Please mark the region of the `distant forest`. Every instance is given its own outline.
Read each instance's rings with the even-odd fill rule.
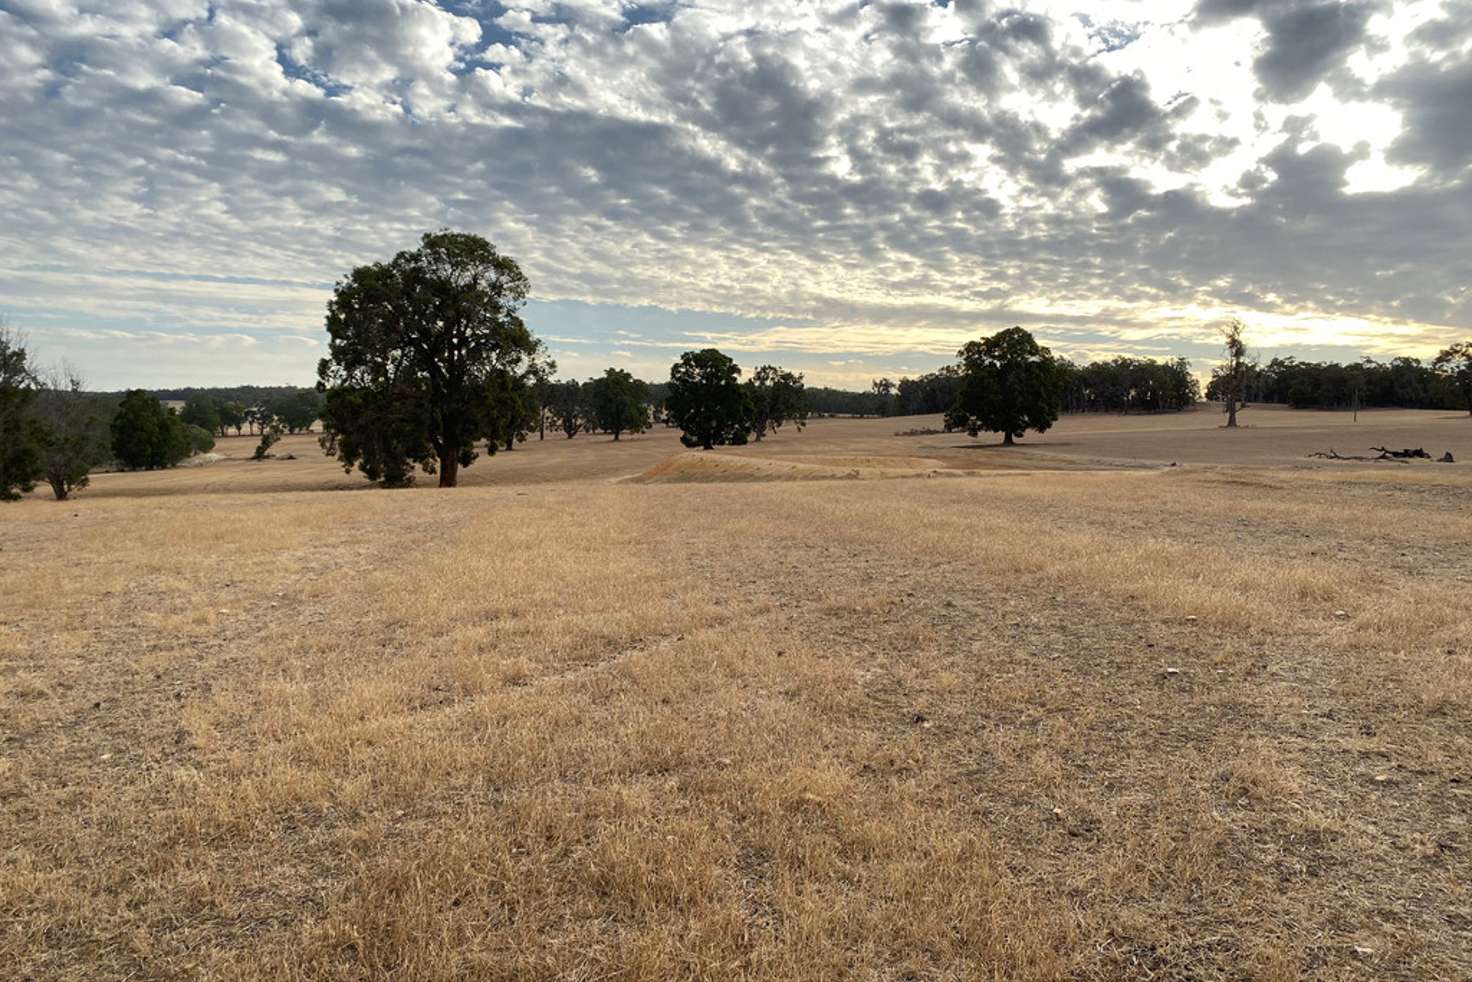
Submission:
[[[1246,403],[1282,404],[1301,409],[1402,408],[1456,410],[1464,406],[1453,380],[1417,358],[1399,357],[1383,363],[1372,359],[1346,364],[1279,358],[1248,368],[1244,391]],[[1063,375],[1061,406],[1064,412],[1147,413],[1180,411],[1201,400],[1203,394],[1186,358],[1160,360],[1122,356],[1084,364],[1058,359]],[[945,366],[931,373],[895,380],[880,378],[863,392],[815,385],[805,388],[809,411],[818,416],[900,416],[944,413],[954,402],[961,375],[958,366]],[[310,387],[244,385],[231,387],[181,387],[150,390],[160,399],[184,401],[205,394],[219,403],[236,403],[248,407],[279,403],[315,390]],[[651,403],[662,406],[668,390],[668,382],[648,383]],[[1220,378],[1214,377],[1204,393],[1208,400],[1221,401]]]
[[[1356,363],[1302,362],[1290,357],[1273,359],[1265,365],[1246,368],[1243,392],[1246,403],[1278,403],[1301,409],[1399,408],[1456,410],[1465,408],[1465,400],[1453,378],[1416,358],[1398,357],[1386,363],[1367,358]],[[1207,399],[1221,399],[1222,379],[1217,375],[1207,387]]]

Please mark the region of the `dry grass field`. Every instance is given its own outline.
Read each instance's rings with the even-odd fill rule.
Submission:
[[[309,436],[283,441],[297,459],[103,476],[70,504],[35,497],[0,510],[0,970],[5,978],[498,979],[1472,979],[1472,459],[1472,420],[1434,413],[1317,414],[1251,409],[1232,433],[1215,413],[1071,419],[1009,451],[954,435],[894,436],[936,420],[823,421],[751,447],[685,454],[670,433],[533,442],[469,468],[462,489],[373,490],[320,456]],[[1306,461],[1313,449],[1355,453],[1376,443],[1452,451],[1462,464]],[[221,441],[227,457],[246,457],[253,440]]]

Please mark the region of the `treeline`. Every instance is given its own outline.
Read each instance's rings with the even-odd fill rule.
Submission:
[[[682,425],[681,405],[690,403],[689,379],[679,376],[702,372],[721,374],[722,386],[712,390],[731,402],[723,411],[732,417],[724,427],[723,444],[759,440],[790,422],[801,430],[810,414],[802,375],[771,365],[759,366],[745,382],[738,382],[742,370],[715,348],[702,351],[686,353],[672,368],[671,382],[648,384],[617,368],[608,368],[603,375],[580,383],[574,380],[539,383],[532,386],[533,398],[541,407],[542,435],[549,424],[570,439],[583,432],[607,432],[617,441],[623,433],[640,433],[659,422],[671,427]],[[724,387],[727,374],[732,386],[728,393]]]
[[[227,436],[232,429],[237,437],[244,433],[264,435],[276,426],[288,433],[311,432],[322,410],[323,396],[314,388],[241,386],[224,388],[197,388],[153,390],[153,394],[161,401],[185,401],[179,415],[189,424],[198,426],[220,436]]]
[[[65,365],[47,371],[35,365],[19,335],[0,323],[0,500],[14,500],[44,481],[58,500],[66,500],[76,491],[88,485],[91,471],[108,463],[128,469],[149,469],[172,466],[193,454],[206,452],[214,447],[213,433],[188,423],[148,393],[138,389],[121,395],[88,393],[79,372]]]
[[[66,365],[47,370],[34,363],[21,335],[0,321],[0,500],[13,500],[44,482],[58,500],[67,500],[75,491],[87,487],[91,472],[107,467],[130,470],[170,468],[190,457],[213,450],[216,437],[248,428],[262,437],[254,455],[262,459],[283,433],[310,431],[318,419],[323,397],[318,391],[296,387],[240,387],[225,389],[130,390],[122,393],[87,391],[79,371]],[[185,396],[184,406],[177,412],[160,400],[174,400]]]
[[[1065,412],[1149,413],[1179,411],[1190,407],[1201,399],[1200,384],[1191,372],[1189,360],[1179,357],[1163,361],[1145,358],[1119,356],[1109,360],[1078,365],[1066,359],[1059,360],[1062,388],[1062,407]]]
[[[328,356],[318,364],[318,390],[323,394],[321,446],[347,470],[358,469],[371,480],[390,486],[410,484],[418,472],[437,475],[440,487],[456,487],[459,472],[484,454],[512,448],[534,430],[543,436],[550,420],[570,438],[593,427],[619,436],[640,431],[660,418],[680,428],[686,446],[741,444],[792,423],[800,427],[809,414],[801,376],[774,366],[760,366],[744,383],[736,363],[714,348],[684,353],[657,394],[624,370],[613,368],[586,382],[555,380],[556,365],[519,316],[530,287],[517,263],[480,236],[445,230],[424,235],[417,249],[403,251],[387,261],[354,268],[336,286],[327,308]]]
[[[1189,407],[1201,398],[1200,384],[1190,372],[1190,362],[1182,357],[1163,361],[1122,356],[1081,366],[1065,358],[1053,358],[1062,412],[1175,412]],[[893,416],[939,414],[951,410],[962,390],[965,379],[964,365],[954,364],[914,378],[906,377],[896,382],[886,378],[875,381],[868,393],[840,393],[850,399],[848,404],[859,408],[855,414]]]
[[[1293,357],[1271,359],[1266,365],[1246,365],[1241,371],[1242,402],[1251,403],[1277,403],[1301,409],[1399,408],[1460,410],[1472,404],[1472,389],[1468,388],[1466,364],[1471,356],[1460,351],[1467,345],[1453,345],[1428,364],[1417,358],[1398,357],[1384,363],[1368,358],[1352,363],[1298,361]],[[1224,400],[1230,378],[1219,371],[1207,387],[1207,399]]]

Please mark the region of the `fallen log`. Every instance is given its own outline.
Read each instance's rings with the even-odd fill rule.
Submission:
[[[1431,459],[1430,455],[1422,448],[1394,450],[1384,447],[1372,447],[1368,449],[1380,452],[1381,459],[1395,458],[1402,459],[1416,458],[1423,459]]]
[[[1308,458],[1314,458],[1345,461],[1375,462],[1380,461],[1407,463],[1405,459],[1394,456],[1381,455],[1376,457],[1361,455],[1340,455],[1332,447],[1328,452],[1320,451],[1308,454]]]

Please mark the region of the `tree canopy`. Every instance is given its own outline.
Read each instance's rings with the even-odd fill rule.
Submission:
[[[220,409],[213,397],[205,393],[199,393],[191,396],[186,402],[179,415],[183,422],[189,425],[196,426],[214,433],[222,427]]]
[[[1452,345],[1438,354],[1433,363],[1436,371],[1449,381],[1452,387],[1460,393],[1463,403],[1472,415],[1472,341],[1464,341]]]
[[[524,378],[538,355],[538,345],[519,315],[529,292],[529,282],[515,261],[478,235],[443,231],[424,235],[418,249],[401,252],[388,262],[356,267],[337,285],[328,306],[329,356],[319,363],[319,389],[326,394],[322,414],[324,451],[337,456],[347,471],[357,465],[368,477],[391,485],[409,482],[414,464],[429,473],[438,472],[440,487],[455,487],[460,469],[477,459],[477,443],[486,439],[490,453],[507,430],[505,394],[515,379]]]
[[[959,352],[962,376],[960,390],[946,417],[947,428],[963,430],[973,437],[984,431],[1002,433],[1004,445],[1011,445],[1027,431],[1046,432],[1057,419],[1060,411],[1060,373],[1056,361],[1048,348],[1039,345],[1030,333],[1021,327],[1013,327],[965,345]]]
[[[104,461],[107,455],[106,429],[97,412],[97,401],[85,393],[83,379],[75,368],[63,366],[45,377],[37,402],[37,415],[42,427],[43,474],[57,501],[68,500],[74,492],[87,486],[91,468]]]
[[[745,385],[752,412],[751,422],[756,441],[761,441],[768,432],[774,432],[790,421],[799,431],[805,426],[809,413],[802,375],[784,370],[778,366],[765,365],[756,369]]]
[[[584,386],[573,379],[566,381],[553,383],[551,411],[558,425],[569,439],[575,437],[585,424]]]
[[[110,429],[113,457],[120,466],[129,469],[156,469],[172,467],[191,454],[191,437],[188,427],[179,416],[162,406],[156,397],[144,390],[136,389],[125,394],[111,423]]]
[[[682,430],[681,440],[685,446],[711,449],[716,445],[744,445],[752,431],[752,410],[750,398],[740,382],[741,370],[733,360],[716,349],[708,348],[698,351],[685,352],[672,367],[666,403],[667,410],[674,424]]]
[[[264,408],[279,421],[288,433],[309,432],[316,423],[322,410],[323,398],[321,394],[313,390],[302,390],[268,400]]]
[[[28,353],[19,334],[11,330],[4,322],[0,322],[0,500],[13,500],[33,489],[42,469],[40,428],[31,411],[36,396],[37,379],[28,361]]]
[[[647,385],[624,370],[611,367],[606,369],[604,375],[590,380],[587,384],[586,406],[589,417],[597,428],[611,434],[616,442],[624,432],[637,433],[645,431],[650,423]]]

